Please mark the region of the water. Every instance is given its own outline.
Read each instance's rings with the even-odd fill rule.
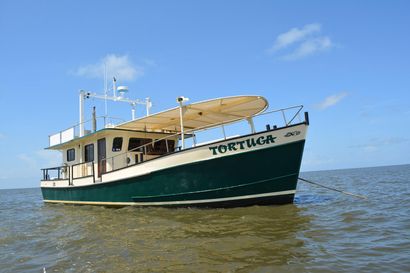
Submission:
[[[207,210],[201,209],[127,208],[117,209],[88,206],[43,205],[39,189],[0,190],[0,272],[43,272],[43,267],[48,272],[410,272],[410,165],[398,166],[304,173],[302,177],[331,186],[366,195],[370,200],[362,200],[300,182],[295,204],[281,206]]]

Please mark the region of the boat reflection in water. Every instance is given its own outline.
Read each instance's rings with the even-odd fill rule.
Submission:
[[[72,261],[82,261],[82,264],[76,264],[74,268],[81,271],[89,268],[96,271],[126,272],[131,269],[142,272],[186,272],[211,271],[224,272],[240,270],[262,272],[276,270],[283,268],[298,268],[314,258],[305,246],[302,234],[304,230],[309,230],[310,216],[304,215],[303,210],[292,204],[280,206],[256,206],[239,208],[210,210],[197,209],[133,208],[129,207],[118,209],[90,206],[45,206],[49,214],[59,215],[55,222],[50,218],[50,222],[59,232],[65,249],[71,249],[69,256]],[[67,269],[67,264],[62,262],[49,269]],[[75,241],[70,234],[76,232]],[[71,240],[64,240],[66,234]]]

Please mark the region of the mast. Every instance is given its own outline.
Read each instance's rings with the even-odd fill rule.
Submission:
[[[79,99],[79,137],[85,136],[84,135],[84,102],[85,92],[84,90],[80,90]]]
[[[79,135],[80,137],[84,136],[85,132],[84,125],[84,100],[87,98],[93,98],[100,99],[104,100],[105,104],[105,108],[104,125],[106,128],[107,111],[108,113],[107,106],[107,99],[116,102],[125,102],[131,104],[131,114],[132,120],[136,119],[136,108],[137,104],[146,106],[146,111],[147,117],[150,113],[150,109],[152,105],[150,98],[146,98],[145,100],[141,100],[137,99],[133,100],[126,97],[125,98],[125,94],[129,91],[127,86],[117,86],[117,79],[113,76],[113,96],[109,95],[106,85],[104,87],[104,94],[100,95],[96,93],[83,90],[80,90],[79,105],[79,117],[80,115],[79,122]]]

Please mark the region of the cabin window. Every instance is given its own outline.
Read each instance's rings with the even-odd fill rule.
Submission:
[[[113,140],[112,151],[115,152],[121,151],[122,147],[123,139],[122,137],[115,137]]]
[[[72,149],[68,149],[67,152],[67,160],[68,162],[76,160],[75,159],[75,150],[73,147]]]
[[[130,138],[129,141],[128,147],[128,151],[139,152],[143,152],[144,150],[144,147],[142,147],[139,146],[141,146],[150,142],[152,140],[148,139],[134,138]],[[145,146],[145,149],[147,149],[149,145],[147,146]]]
[[[157,141],[154,143],[150,145],[146,145],[145,144],[149,144],[153,142],[155,140],[150,139],[140,138],[130,138],[129,141],[128,147],[128,151],[139,152],[144,152],[144,154],[153,155],[161,155],[174,151],[175,140],[163,140]],[[168,144],[168,151],[167,148],[167,142]],[[142,147],[141,148],[141,146],[145,145],[146,146]]]
[[[153,147],[150,145],[147,153],[151,155],[162,155],[167,153],[168,152],[172,152],[174,149],[175,140],[160,140],[160,141],[156,141],[153,145]],[[168,143],[168,150],[167,147],[167,141]]]
[[[167,140],[168,144],[168,148],[169,152],[173,152],[175,148],[174,149],[175,145],[175,141],[173,140]]]
[[[90,145],[85,145],[84,150],[85,148],[85,162],[89,162],[94,161],[94,144],[88,144]]]

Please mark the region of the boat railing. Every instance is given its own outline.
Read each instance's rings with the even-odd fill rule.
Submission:
[[[215,124],[212,128],[221,128],[220,133],[223,133],[223,137],[219,140],[225,140],[239,135],[229,136],[226,133],[226,127],[230,125],[246,121],[244,122],[252,123],[251,128],[251,133],[277,129],[293,125],[298,123],[307,122],[306,117],[302,118],[301,114],[304,105],[299,105],[291,107],[269,111],[256,115],[250,116],[240,120],[234,119]],[[181,137],[181,132],[177,132],[177,133],[160,138],[154,140],[122,153],[108,158],[102,159],[102,163],[105,163],[106,167],[104,173],[106,173],[127,167],[133,165],[139,164],[148,160],[158,157],[159,156],[149,156],[146,151],[154,148],[155,144],[165,140],[166,150],[161,156],[183,150],[181,146],[174,145],[172,148],[169,144],[169,140],[173,140]],[[185,136],[190,136],[192,140],[192,144],[191,147],[194,147],[216,141],[214,137],[212,141],[197,143],[197,134],[210,129],[208,126],[205,126],[189,130],[185,130]]]
[[[74,180],[79,179],[90,177],[93,177],[94,183],[95,181],[95,168],[94,161],[90,161],[88,162],[84,162],[71,165],[71,183],[73,179]]]
[[[49,168],[41,169],[43,173],[43,177],[42,181],[59,181],[68,180],[68,185],[73,185],[73,181],[77,179],[87,178],[92,177],[95,183],[95,172],[94,161],[89,162],[77,163],[77,164],[54,167]]]
[[[70,175],[70,169],[68,165],[63,165],[65,166],[61,166],[48,168],[41,169],[43,176],[42,180],[45,181],[64,180],[65,180],[69,179]]]
[[[279,119],[278,117],[274,120],[277,122],[276,126],[278,126],[283,125],[280,127],[285,127],[291,125],[295,123],[301,123],[302,121],[300,114],[303,108],[303,105],[299,105],[297,106],[296,106],[285,108],[269,111],[254,116],[255,118],[260,117],[271,114],[279,114],[279,112],[281,116]],[[286,115],[288,114],[289,115],[291,112],[290,117]]]
[[[56,145],[67,142],[73,139],[80,137],[80,125],[83,124],[85,128],[89,128],[84,130],[84,136],[92,133],[96,130],[103,128],[111,128],[118,124],[123,123],[125,120],[115,117],[102,116],[98,116],[95,121],[95,125],[92,118],[81,123],[76,124],[68,128],[51,135],[49,135],[49,147]]]

